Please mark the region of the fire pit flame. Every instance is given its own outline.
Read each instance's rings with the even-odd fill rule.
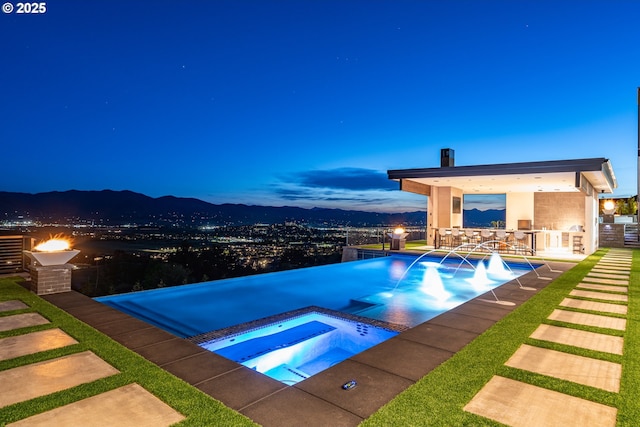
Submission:
[[[70,243],[68,240],[61,238],[53,238],[41,243],[34,247],[34,250],[42,252],[48,252],[68,250],[70,249]]]

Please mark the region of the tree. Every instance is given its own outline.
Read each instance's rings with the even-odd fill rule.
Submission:
[[[616,212],[621,215],[633,215],[637,213],[637,197],[631,197],[626,199],[620,199],[616,200]]]

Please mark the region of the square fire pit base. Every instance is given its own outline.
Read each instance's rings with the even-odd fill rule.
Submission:
[[[72,269],[75,267],[71,264],[61,264],[63,265],[43,266],[30,266],[31,286],[31,291],[39,295],[67,292],[71,291],[71,285]]]

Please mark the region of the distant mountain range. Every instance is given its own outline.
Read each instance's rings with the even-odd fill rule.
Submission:
[[[323,225],[378,226],[394,226],[400,224],[407,226],[425,225],[426,212],[384,213],[319,208],[307,209],[296,207],[275,207],[238,204],[212,204],[198,199],[169,196],[154,198],[130,191],[82,191],[72,190],[63,192],[50,192],[33,194],[12,192],[0,192],[0,220],[28,219],[33,221],[56,222],[88,221],[118,225],[130,223],[156,225],[181,223],[186,226],[213,225],[249,225],[259,223],[275,224],[290,221],[296,221],[318,226]]]
[[[482,210],[474,209],[466,210],[463,211],[463,227],[491,227],[493,221],[506,221],[506,209],[494,209]]]

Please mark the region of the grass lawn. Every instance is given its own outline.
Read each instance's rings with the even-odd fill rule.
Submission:
[[[143,358],[18,285],[19,278],[0,279],[0,301],[19,300],[31,307],[27,309],[0,313],[1,316],[30,312],[37,312],[49,320],[50,324],[10,331],[0,332],[0,338],[18,335],[58,327],[77,340],[78,344],[59,349],[41,352],[0,362],[0,371],[24,365],[89,350],[119,370],[121,373],[86,384],[38,398],[8,406],[0,409],[0,426],[12,422],[132,383],[137,383],[187,417],[176,426],[256,426],[252,421]]]

